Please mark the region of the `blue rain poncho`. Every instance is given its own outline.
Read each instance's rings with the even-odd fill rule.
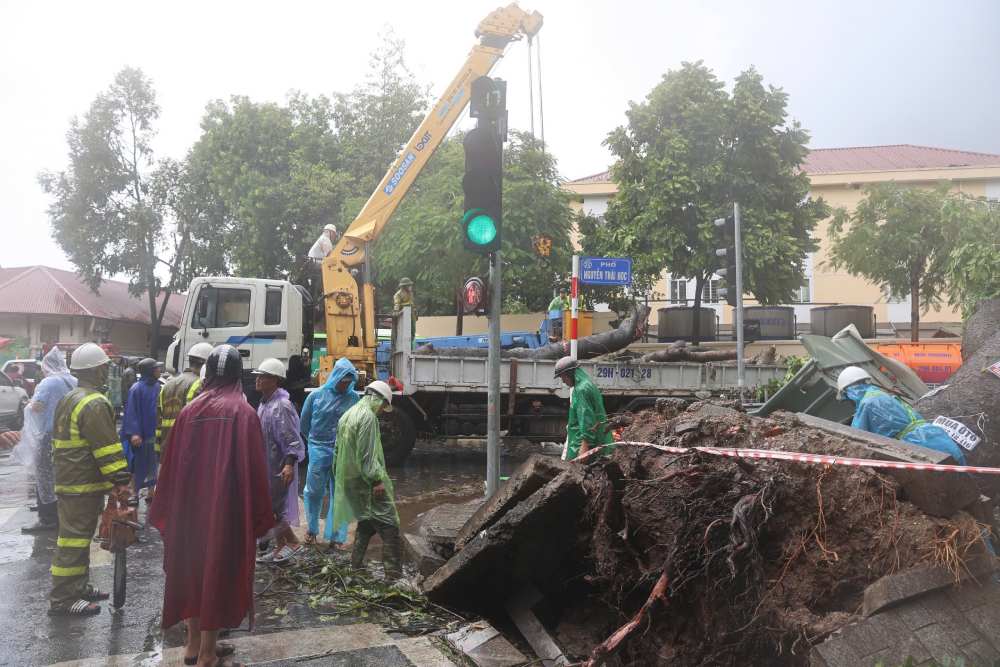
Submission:
[[[354,388],[358,377],[356,369],[347,358],[339,358],[323,386],[307,396],[301,415],[301,430],[307,439],[309,462],[303,494],[309,534],[318,535],[319,516],[325,495],[329,495],[330,499],[323,539],[329,542],[344,543],[347,539],[347,526],[341,523],[334,532],[334,491],[333,476],[336,451],[337,428],[340,418],[361,398]],[[350,380],[347,389],[342,393],[336,391],[336,385],[346,378]]]
[[[943,429],[924,420],[921,415],[901,399],[867,383],[858,383],[844,389],[844,395],[856,404],[856,410],[851,426],[858,429],[896,439],[938,451],[949,455],[960,465],[966,465],[964,453]]]

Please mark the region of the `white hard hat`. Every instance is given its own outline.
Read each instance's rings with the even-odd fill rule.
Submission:
[[[202,360],[203,362],[207,360],[213,349],[213,346],[207,342],[199,342],[192,346],[187,353],[188,358],[196,358]]]
[[[262,361],[256,370],[251,373],[254,375],[269,375],[282,378],[286,378],[286,372],[285,365],[279,360],[275,358],[269,358]]]
[[[336,233],[338,231],[335,225],[331,224],[328,224],[324,226],[324,231],[332,231]]]
[[[391,411],[392,391],[389,385],[385,381],[377,380],[367,385],[365,392],[378,395],[386,401],[386,411]]]
[[[838,376],[837,382],[838,398],[842,398],[843,392],[847,387],[862,381],[869,381],[872,379],[869,373],[862,368],[855,366],[850,366],[843,369]]]
[[[82,370],[94,368],[101,366],[110,362],[109,357],[100,346],[92,342],[82,344],[74,350],[71,356],[70,367],[71,370]]]

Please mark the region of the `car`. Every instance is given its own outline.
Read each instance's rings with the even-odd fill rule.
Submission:
[[[44,376],[40,362],[33,359],[15,359],[6,361],[0,369],[0,372],[4,373],[13,381],[15,385],[23,388],[27,393],[29,398],[33,395],[34,389]]]
[[[4,373],[0,370],[0,429],[20,430],[23,424],[24,411],[29,399],[28,394],[23,388],[18,386]]]

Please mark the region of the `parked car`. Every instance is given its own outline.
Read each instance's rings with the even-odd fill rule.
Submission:
[[[13,359],[5,362],[0,370],[7,375],[9,379],[13,381],[15,385],[23,388],[27,393],[30,398],[33,395],[34,389],[44,376],[42,371],[40,362],[33,359]],[[18,369],[15,374],[14,369]]]
[[[16,386],[12,380],[4,373],[0,371],[0,429],[20,430],[23,424],[24,410],[29,399],[27,392],[22,387]]]

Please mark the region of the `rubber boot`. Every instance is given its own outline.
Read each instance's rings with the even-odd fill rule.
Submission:
[[[38,519],[36,523],[21,528],[22,534],[34,534],[55,531],[58,527],[57,502],[45,504],[39,504],[38,509]]]
[[[401,563],[402,559],[401,538],[398,526],[387,526],[380,529],[379,533],[383,543],[383,560],[385,575],[388,580],[394,580],[399,579],[402,575],[402,568]]]
[[[365,520],[358,522],[351,559],[351,564],[352,568],[358,570],[363,568],[364,560],[371,538],[374,534],[375,530],[370,521]]]

